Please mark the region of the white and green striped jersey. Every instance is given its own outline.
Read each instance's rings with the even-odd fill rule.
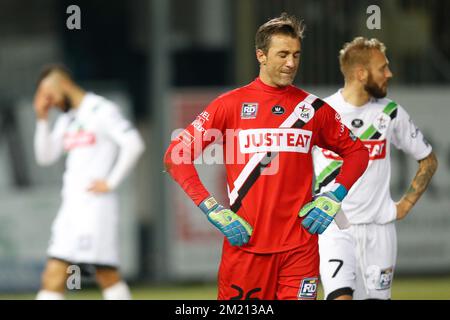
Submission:
[[[340,90],[324,100],[341,115],[342,121],[356,136],[360,138],[368,149],[370,158],[368,166],[365,172],[353,186],[342,203],[342,208],[350,223],[355,224],[373,223],[384,224],[396,219],[396,207],[389,190],[391,173],[390,156],[391,143],[397,148],[407,153],[417,160],[421,160],[430,154],[432,147],[425,139],[422,133],[413,122],[405,109],[393,101],[386,98],[380,99],[370,99],[365,105],[357,107],[345,102]],[[315,147],[313,151],[315,176],[315,192],[324,191],[333,184],[335,178],[339,172],[342,165],[341,159],[333,152]]]

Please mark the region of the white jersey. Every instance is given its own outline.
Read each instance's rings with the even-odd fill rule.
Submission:
[[[371,223],[384,224],[396,220],[396,207],[390,193],[390,178],[391,174],[390,155],[391,143],[417,160],[421,160],[429,155],[432,149],[428,142],[424,139],[423,135],[410,118],[405,109],[388,99],[371,99],[365,105],[357,107],[345,102],[340,90],[324,100],[341,115],[342,121],[356,136],[360,138],[369,150],[370,161],[365,172],[350,190],[342,204],[342,209],[351,224],[362,224]],[[340,169],[342,162],[338,156],[330,151],[315,147],[313,152],[316,181],[315,188],[316,192],[327,190],[327,186],[331,186]]]
[[[119,266],[118,221],[118,206],[116,193],[112,192],[97,194],[88,191],[89,186],[96,180],[106,180],[110,189],[115,189],[130,170],[144,150],[144,144],[137,130],[121,115],[117,106],[104,98],[88,92],[78,108],[60,115],[55,124],[54,128],[50,133],[48,121],[38,120],[35,136],[35,151],[37,162],[42,165],[49,165],[56,161],[63,153],[67,154],[66,165],[63,180],[62,203],[52,227],[52,234],[47,254],[51,257],[65,260],[71,263],[91,263],[110,266]]]
[[[42,165],[49,165],[58,159],[63,153],[67,153],[66,166],[63,179],[63,188],[62,193],[64,197],[86,192],[90,184],[95,180],[106,180],[110,188],[115,189],[132,167],[144,148],[143,141],[135,128],[121,115],[117,106],[107,99],[92,93],[87,93],[78,108],[60,115],[55,124],[53,131],[50,134],[48,122],[44,120],[38,120],[35,137],[35,152],[38,163]]]

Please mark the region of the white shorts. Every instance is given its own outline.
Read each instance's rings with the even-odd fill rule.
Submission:
[[[325,298],[332,299],[339,295],[353,292],[353,299],[391,299],[391,287],[397,255],[397,241],[395,224],[391,223],[382,225],[370,224],[353,225],[344,230],[340,230],[334,222],[324,233],[319,236],[320,270],[321,281],[324,289]]]
[[[52,226],[52,232],[49,247],[47,253],[49,257],[61,259],[73,263],[83,263],[117,267],[119,266],[118,221],[119,216],[118,211],[118,204],[116,195],[112,193],[101,195],[85,194],[63,199],[62,204]]]

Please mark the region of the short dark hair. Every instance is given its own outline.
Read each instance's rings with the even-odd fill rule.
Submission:
[[[267,53],[270,45],[271,37],[275,34],[281,34],[288,35],[294,38],[302,39],[305,27],[303,20],[298,20],[294,15],[289,15],[284,11],[279,17],[271,19],[259,27],[256,34],[255,39],[255,48],[261,50],[265,53]]]
[[[71,71],[64,64],[58,63],[51,63],[53,64],[48,64],[46,65],[42,68],[37,81],[37,86],[48,76],[52,73],[54,72],[58,72],[70,79],[73,79]]]

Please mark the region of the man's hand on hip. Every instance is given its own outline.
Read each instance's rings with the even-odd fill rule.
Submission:
[[[322,234],[333,220],[335,216],[339,211],[341,207],[341,202],[348,192],[341,184],[335,184],[330,191],[323,193],[317,195],[313,201],[308,203],[300,210],[299,215],[301,217],[305,217],[302,222],[302,225],[312,234]]]
[[[249,223],[232,211],[223,207],[224,206],[219,205],[213,197],[209,197],[200,204],[199,207],[205,214],[210,222],[224,234],[232,246],[241,246],[247,244],[253,231],[253,230]]]
[[[110,192],[111,190],[108,185],[106,181],[102,180],[96,180],[92,182],[93,183],[89,186],[88,191],[90,192],[99,194],[104,193]]]

